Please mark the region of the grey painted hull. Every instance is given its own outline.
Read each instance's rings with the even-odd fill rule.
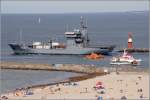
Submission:
[[[83,55],[92,53],[92,52],[104,54],[107,54],[113,50],[114,49],[104,48],[98,48],[88,47],[90,48],[86,47],[87,48],[79,47],[70,47],[66,48],[62,49],[64,48],[50,49],[35,49],[27,47],[23,47],[18,44],[9,44],[10,48],[11,47],[15,54],[47,54],[51,55],[49,54],[65,55]]]

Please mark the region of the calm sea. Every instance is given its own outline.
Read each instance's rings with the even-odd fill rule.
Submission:
[[[21,70],[1,70],[1,75],[0,79],[1,83],[0,88],[0,93],[3,92],[1,93],[7,92],[11,90],[15,90],[15,88],[19,88],[29,86],[43,84],[58,82],[63,80],[64,79],[68,79],[66,78],[77,76],[82,74],[73,73],[69,72],[53,71],[36,71],[30,70],[32,71],[28,70],[29,71]]]
[[[68,63],[75,64],[93,64],[99,66],[103,66],[110,67],[109,62],[110,62],[110,58],[114,55],[118,55],[119,53],[114,51],[120,48],[125,48],[127,45],[128,32],[132,32],[133,36],[134,47],[141,48],[147,48],[149,47],[148,42],[149,37],[148,30],[148,12],[146,11],[144,12],[134,12],[112,13],[106,13],[74,14],[5,14],[1,16],[1,60],[3,61],[7,61],[30,62],[38,63],[59,64],[64,64]],[[19,42],[28,43],[26,44],[31,43],[34,41],[47,41],[51,38],[59,42],[66,42],[64,35],[65,30],[66,32],[66,27],[68,24],[68,31],[72,31],[75,28],[79,28],[80,16],[82,16],[86,18],[88,23],[88,31],[90,39],[91,44],[114,44],[117,46],[110,56],[105,56],[104,60],[97,61],[93,61],[85,59],[83,56],[55,55],[26,55],[21,56],[15,55],[11,55],[12,51],[8,46],[8,43]],[[133,54],[136,58],[140,58],[142,59],[141,66],[137,66],[140,67],[148,68],[149,54],[147,53],[135,53]],[[20,39],[20,31],[22,31],[22,35]],[[15,73],[10,71],[9,71],[9,73]],[[4,78],[8,76],[3,75]]]
[[[148,48],[148,36],[148,12],[146,11],[144,12],[135,12],[113,13],[102,13],[80,14],[8,14],[2,15],[1,19],[2,27],[1,25],[2,30],[1,39],[1,60],[10,61],[17,61],[41,63],[47,63],[52,64],[57,63],[62,64],[62,63],[85,64],[94,64],[104,66],[109,66],[109,59],[112,57],[107,55],[103,61],[90,61],[86,59],[85,59],[81,56],[68,56],[46,55],[47,56],[40,55],[36,56],[31,55],[25,56],[15,56],[9,55],[13,52],[12,51],[9,46],[8,48],[8,43],[19,42],[20,42],[20,40],[24,43],[31,43],[34,41],[42,41],[46,42],[47,41],[51,38],[59,42],[65,42],[64,32],[66,31],[66,27],[68,24],[68,31],[72,31],[75,28],[79,28],[80,16],[86,17],[88,26],[88,31],[91,42],[91,44],[114,44],[117,46],[115,50],[119,49],[117,48],[122,48],[127,47],[127,44],[128,32],[132,32],[133,33],[133,37],[134,47],[141,48]],[[148,53],[141,53],[139,54],[134,54],[134,56],[142,59],[143,60],[142,65],[146,67],[148,67]],[[20,30],[22,30],[22,38],[20,38]],[[119,54],[115,51],[111,54],[117,55]],[[40,21],[39,23],[39,19],[40,17]]]

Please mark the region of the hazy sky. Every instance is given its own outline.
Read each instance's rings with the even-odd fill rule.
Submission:
[[[149,10],[149,1],[147,0],[136,1],[136,0],[131,1],[129,0],[113,0],[103,1],[105,0],[97,1],[77,1],[53,1],[41,0],[36,1],[32,0],[33,1],[27,1],[23,0],[23,1],[16,0],[10,1],[12,0],[5,0],[1,1],[1,12],[4,13],[79,13],[86,12],[84,13],[91,12],[114,12],[131,11],[138,11]]]

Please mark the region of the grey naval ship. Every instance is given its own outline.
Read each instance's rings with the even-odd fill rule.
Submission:
[[[79,29],[75,29],[71,32],[65,32],[64,34],[66,39],[66,43],[60,43],[50,40],[46,43],[38,42],[34,42],[31,44],[25,45],[27,44],[14,43],[10,43],[9,45],[12,49],[15,55],[16,54],[47,54],[51,55],[52,54],[73,55],[83,55],[92,53],[92,52],[100,54],[106,54],[106,55],[110,53],[116,47],[113,45],[91,45],[89,44],[90,40],[88,36],[87,27],[88,26],[84,24],[86,23],[83,18],[82,16],[80,20],[80,27]]]

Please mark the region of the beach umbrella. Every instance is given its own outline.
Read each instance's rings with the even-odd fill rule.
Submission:
[[[103,82],[99,81],[95,84],[98,85],[102,85],[102,83]]]
[[[97,85],[96,88],[99,89],[103,89],[105,87],[102,85]]]

